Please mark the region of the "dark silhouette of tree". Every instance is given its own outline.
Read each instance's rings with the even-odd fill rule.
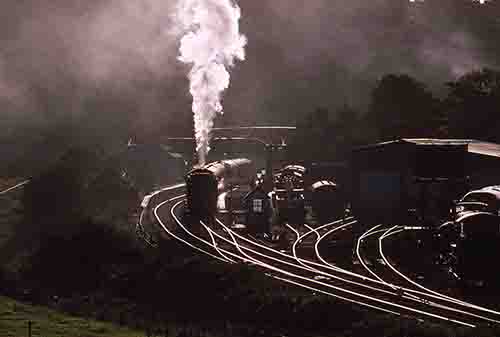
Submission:
[[[445,108],[448,115],[450,134],[455,137],[464,138],[471,138],[492,141],[500,141],[500,136],[497,131],[500,131],[500,72],[489,69],[482,70],[469,73],[461,77],[456,81],[447,83],[449,89],[449,93],[444,103]]]
[[[50,230],[55,230],[59,225],[68,227],[72,224],[83,221],[82,197],[83,181],[83,176],[88,163],[95,160],[88,151],[84,151],[80,149],[71,149],[62,156],[58,162],[49,169],[35,177],[32,180],[26,187],[23,194],[23,203],[25,211],[25,217],[24,221],[30,230],[39,230],[43,232]]]
[[[336,155],[336,144],[335,139],[332,134],[333,125],[329,118],[329,111],[324,108],[317,108],[307,114],[305,118],[297,123],[297,131],[289,146],[287,155],[290,160],[307,162],[319,160],[329,160]]]
[[[440,124],[442,118],[439,112],[439,102],[427,88],[424,84],[409,76],[404,74],[388,74],[383,77],[372,92],[372,99],[366,120],[370,124],[376,129],[379,140],[387,140],[405,137],[431,137],[435,135]]]
[[[104,221],[103,216],[107,216],[107,221],[111,217],[115,217],[129,211],[130,204],[137,202],[137,194],[122,174],[116,157],[107,157],[101,151],[84,147],[74,147],[69,150],[51,167],[31,180],[24,190],[23,197],[23,203],[25,212],[24,227],[27,231],[41,232],[51,234],[63,233],[67,234],[74,230],[78,230],[78,224],[85,222],[89,218],[97,219]]]
[[[344,155],[349,151],[353,145],[363,143],[365,139],[365,135],[362,131],[362,127],[360,117],[360,113],[356,110],[348,105],[344,105],[336,111],[331,134],[331,137],[334,138],[337,145],[339,154]]]
[[[311,162],[314,161],[328,161],[343,160],[353,145],[362,144],[367,141],[365,126],[362,121],[360,112],[348,105],[343,105],[332,113],[326,108],[317,108],[306,115],[304,119],[298,121],[297,126],[297,131],[291,142],[287,151],[288,159],[295,161]]]

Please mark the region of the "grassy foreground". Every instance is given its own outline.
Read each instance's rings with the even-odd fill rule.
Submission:
[[[130,329],[123,328],[109,323],[105,323],[92,320],[87,320],[62,314],[52,310],[42,307],[29,305],[0,296],[0,336],[5,337],[15,337],[28,336],[28,322],[32,321],[32,337],[39,337],[120,337],[140,337],[144,336],[144,332],[135,331]]]

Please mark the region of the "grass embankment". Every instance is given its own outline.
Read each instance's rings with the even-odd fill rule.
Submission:
[[[100,188],[90,190],[70,173],[62,169],[63,174],[35,179],[23,189],[22,198],[13,193],[11,198],[23,203],[18,208],[24,215],[23,220],[11,227],[15,230],[0,250],[0,293],[27,302],[46,305],[72,316],[64,316],[48,309],[39,309],[42,313],[37,316],[36,311],[13,309],[13,304],[0,308],[0,336],[27,336],[28,321],[33,320],[33,337],[74,336],[145,336],[144,330],[162,331],[156,336],[225,337],[287,336],[356,337],[369,335],[390,337],[415,336],[444,337],[459,336],[456,329],[383,314],[368,310],[270,278],[263,274],[268,270],[257,270],[251,266],[222,264],[210,259],[175,241],[159,240],[159,248],[153,250],[139,243],[133,235],[133,228],[124,220],[110,219],[106,221],[100,215],[106,212],[123,215],[138,204],[130,190],[115,179],[116,184],[109,184],[113,175],[94,185]],[[131,195],[119,202],[120,207],[107,203],[104,209],[88,202],[104,199],[106,190],[114,196]],[[137,329],[143,333],[128,332],[117,327],[123,324]],[[87,317],[116,324],[88,322]],[[10,258],[4,258],[6,252],[11,252]],[[470,330],[460,336],[470,336]]]
[[[30,305],[15,301],[5,297],[0,296],[0,336],[5,337],[11,337],[28,336],[28,322],[32,321],[32,337],[56,337],[60,336],[69,337],[77,336],[88,337],[137,337],[144,336],[144,332],[135,331],[111,324],[69,316],[57,312],[43,307]]]

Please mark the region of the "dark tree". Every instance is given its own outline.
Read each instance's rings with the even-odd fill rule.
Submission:
[[[340,152],[345,154],[353,145],[365,142],[366,136],[361,123],[360,114],[358,111],[347,105],[344,105],[336,111],[335,118],[333,123],[332,136],[335,140],[338,146]]]
[[[366,121],[374,126],[377,132],[379,140],[387,140],[405,137],[431,137],[436,135],[438,129],[442,118],[439,112],[439,102],[427,88],[424,84],[409,76],[404,74],[398,75],[394,74],[390,74],[383,77],[372,92],[372,99]]]
[[[449,93],[445,103],[445,108],[448,115],[450,132],[452,136],[460,138],[471,138],[499,142],[500,138],[498,134],[500,130],[500,72],[489,69],[482,69],[484,70],[469,73],[459,78],[457,81],[448,83]]]
[[[336,144],[335,139],[332,135],[333,125],[329,118],[329,111],[324,108],[317,108],[311,112],[302,120],[297,123],[297,130],[296,134],[292,140],[287,153],[289,159],[296,161],[305,161],[307,162],[319,160],[331,160],[336,154]]]
[[[64,154],[57,162],[44,172],[34,177],[24,190],[23,197],[23,203],[25,211],[24,228],[29,231],[38,231],[48,234],[69,233],[73,230],[79,230],[78,224],[85,222],[89,218],[100,221],[112,220],[119,215],[124,217],[137,202],[137,194],[120,171],[119,158],[115,156],[105,156],[101,151],[84,147],[73,147]]]
[[[68,225],[82,221],[84,215],[81,203],[82,199],[83,177],[85,169],[89,162],[95,161],[88,152],[78,149],[71,149],[64,155],[60,159],[56,164],[44,172],[33,178],[24,190],[23,197],[23,203],[25,211],[25,224],[29,226],[30,230],[37,229],[43,232],[56,227]]]

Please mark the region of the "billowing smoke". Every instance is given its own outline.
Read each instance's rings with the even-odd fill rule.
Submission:
[[[233,66],[235,59],[244,60],[245,55],[244,50],[247,40],[239,31],[240,8],[229,0],[183,0],[180,5],[178,15],[181,22],[184,26],[186,33],[181,40],[179,60],[192,66],[189,76],[190,84],[190,92],[193,98],[192,107],[194,118],[196,145],[200,164],[204,163],[209,149],[210,132],[213,126],[213,121],[217,113],[222,113],[221,95],[224,90],[228,88],[230,81],[229,67]]]
[[[370,93],[379,77],[387,73],[406,73],[447,94],[442,84],[468,71],[486,66],[500,68],[499,24],[500,0],[482,1],[430,0],[410,2],[405,0],[251,0],[238,2],[243,16],[238,20],[239,13],[230,2],[182,0],[22,0],[0,0],[0,154],[4,163],[8,155],[2,148],[10,147],[8,153],[20,154],[31,150],[34,143],[53,144],[49,147],[67,147],[71,142],[43,141],[59,133],[73,141],[87,140],[101,145],[122,146],[131,136],[134,142],[162,142],[161,137],[185,136],[192,130],[191,96],[187,90],[186,68],[201,69],[207,54],[217,55],[211,69],[227,68],[231,41],[236,41],[234,51],[241,50],[242,45],[237,24],[252,43],[244,47],[248,60],[238,65],[237,76],[231,77],[231,92],[223,97],[224,111],[229,112],[219,120],[221,125],[292,124],[318,106],[325,106],[332,112],[346,103],[363,112],[369,106]],[[194,48],[197,63],[188,61],[189,66],[177,60],[179,42],[186,31],[196,35],[206,29],[220,28],[220,35],[205,33],[203,47]],[[209,72],[198,71],[197,81],[213,79]],[[175,15],[180,2],[183,16]],[[176,22],[183,17],[186,27]],[[222,79],[216,87],[226,87]],[[201,126],[209,118],[197,120]],[[196,5],[201,14],[195,19]],[[197,24],[204,17],[210,21]],[[206,6],[205,17],[200,6]]]

